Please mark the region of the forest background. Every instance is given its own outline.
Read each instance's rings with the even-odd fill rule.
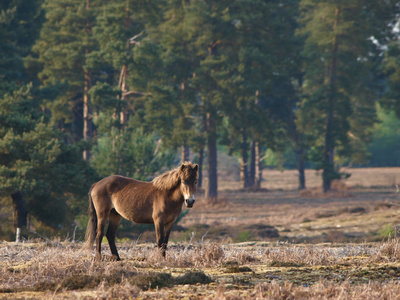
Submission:
[[[238,160],[242,188],[260,188],[263,167],[297,168],[299,173],[299,189],[306,188],[305,168],[321,170],[324,192],[330,191],[332,180],[349,176],[340,170],[340,166],[400,166],[400,91],[399,2],[389,0],[330,1],[300,0],[263,1],[259,0],[181,1],[161,0],[153,1],[3,0],[0,5],[0,215],[3,224],[0,229],[0,238],[12,240],[15,228],[29,227],[44,235],[65,234],[85,229],[87,193],[93,182],[111,174],[118,174],[146,181],[188,159],[200,165],[199,184],[210,204],[218,201],[217,155],[224,152]]]

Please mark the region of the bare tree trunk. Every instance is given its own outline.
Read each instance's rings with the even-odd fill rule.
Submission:
[[[204,154],[205,145],[206,141],[205,139],[201,137],[200,140],[199,160],[198,180],[198,187],[200,187],[200,189],[203,185],[203,174]],[[203,135],[206,131],[207,133],[207,118],[206,114],[202,114],[201,131],[201,135]]]
[[[250,159],[249,178],[249,186],[255,187],[256,173],[256,143],[254,139],[254,137],[251,141],[250,148]]]
[[[334,150],[335,146],[334,129],[334,109],[336,82],[336,78],[337,56],[339,47],[339,43],[337,34],[335,34],[335,30],[338,24],[339,14],[339,8],[336,8],[335,13],[335,20],[333,26],[334,38],[332,44],[332,58],[331,63],[329,69],[329,75],[328,108],[326,122],[326,128],[324,149],[323,160],[323,189],[325,193],[331,189],[331,182],[333,178],[335,173],[334,166]]]
[[[182,162],[189,161],[189,155],[190,151],[189,147],[188,147],[186,142],[184,142],[184,143],[181,147],[181,160]]]
[[[218,190],[217,177],[217,144],[216,125],[214,120],[214,116],[207,112],[207,128],[208,132],[207,141],[207,154],[208,160],[207,164],[208,174],[208,184],[206,192],[206,198],[209,203],[215,203],[218,201],[217,196],[218,198],[217,188]]]
[[[16,192],[11,195],[12,199],[14,214],[14,226],[16,230],[16,242],[20,242],[20,236],[21,228],[27,225],[27,212],[26,205],[25,201],[21,192]]]
[[[128,69],[126,65],[123,65],[123,66],[121,70],[119,82],[119,87],[121,91],[121,101],[126,101],[128,89],[128,86],[126,82],[126,79],[128,75]],[[120,124],[126,124],[128,116],[128,113],[125,105],[122,105],[120,112]]]
[[[262,163],[260,155],[261,151],[261,147],[259,143],[257,142],[255,142],[255,187],[256,189],[260,189],[261,188],[262,176]]]
[[[334,173],[334,147],[333,126],[332,121],[333,123],[333,107],[331,107],[332,103],[332,100],[329,100],[330,104],[329,105],[329,110],[326,122],[326,129],[325,140],[323,160],[323,175],[322,173],[323,181],[323,191],[325,192],[330,191],[331,187],[331,183]]]
[[[252,160],[250,171],[251,169],[252,185],[255,189],[260,189],[261,187],[262,175],[262,164],[260,155],[261,151],[261,147],[258,141],[256,141],[253,136],[253,138],[251,144],[251,162]],[[259,90],[255,90],[255,105],[258,106],[259,104]]]
[[[198,185],[196,185],[200,188],[202,187],[203,175],[202,168],[203,170],[204,153],[204,145],[201,145],[199,152],[199,161],[198,163],[199,167],[198,172]]]
[[[298,164],[299,180],[299,185],[298,189],[301,190],[305,189],[306,188],[305,179],[305,165],[304,148],[300,148],[297,152],[296,150]]]
[[[84,69],[84,83],[83,106],[83,137],[84,141],[90,141],[92,136],[92,125],[90,117],[90,111],[89,96],[88,92],[91,87],[91,76],[90,71]],[[90,150],[84,150],[83,155],[84,160],[88,161],[90,158]],[[91,30],[91,25],[88,20],[86,27],[87,34],[90,34]],[[90,0],[86,0],[86,10],[90,10]],[[89,52],[86,50],[86,54]]]
[[[91,82],[91,76],[89,71],[84,71],[84,75],[85,81],[84,86],[83,107],[83,137],[84,141],[90,141],[92,136],[92,125],[90,115],[89,97],[88,92],[90,88]],[[83,155],[84,160],[88,161],[90,157],[90,151],[88,150],[84,150]]]
[[[126,97],[126,92],[128,92],[129,88],[127,84],[126,80],[128,76],[129,72],[128,66],[125,63],[123,66],[122,77],[122,82],[120,78],[121,98],[122,101],[126,101],[127,95]],[[123,105],[120,112],[120,123],[122,124],[126,124],[128,120],[128,112],[126,106],[127,105]],[[130,12],[128,2],[127,3],[126,9],[125,24],[125,29],[129,31],[130,25]],[[129,39],[126,46],[127,53],[130,49]]]
[[[248,164],[248,148],[247,137],[247,133],[245,128],[242,128],[241,137],[242,141],[241,145],[241,149],[240,170],[240,175],[243,187],[244,188],[245,188],[249,187],[249,183]]]

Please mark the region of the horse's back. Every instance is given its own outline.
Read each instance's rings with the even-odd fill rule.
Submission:
[[[135,186],[145,184],[145,182],[140,181],[130,178],[118,175],[111,175],[97,182],[92,189],[92,195],[96,195],[99,196],[103,195],[105,196],[107,195],[111,197],[113,194],[117,193],[125,188],[125,187],[130,186]]]

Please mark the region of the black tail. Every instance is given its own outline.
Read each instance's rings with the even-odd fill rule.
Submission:
[[[88,209],[89,219],[86,233],[85,238],[86,242],[84,247],[91,251],[94,242],[96,238],[97,230],[97,216],[96,212],[91,195],[91,192],[95,184],[93,184],[89,192],[89,205]]]

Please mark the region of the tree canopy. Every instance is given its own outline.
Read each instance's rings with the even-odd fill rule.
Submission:
[[[199,185],[204,187],[209,202],[218,202],[218,151],[223,147],[239,161],[243,188],[260,188],[266,152],[292,153],[295,161],[292,166],[299,170],[299,188],[307,187],[304,172],[306,165],[323,170],[323,190],[329,191],[332,180],[346,176],[339,171],[342,163],[360,165],[379,164],[379,140],[388,141],[388,124],[394,124],[400,113],[399,80],[398,2],[390,0],[347,1],[293,0],[265,1],[187,1],[165,0],[150,1],[5,0],[0,3],[0,194],[14,204],[16,228],[25,225],[28,212],[39,223],[54,229],[71,223],[86,210],[82,198],[94,180],[107,175],[116,174],[147,180],[181,160],[193,160],[200,165]],[[395,148],[385,144],[385,150]]]

